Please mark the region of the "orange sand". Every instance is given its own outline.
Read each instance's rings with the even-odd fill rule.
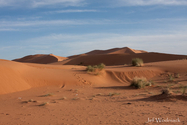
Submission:
[[[117,125],[135,125],[152,124],[175,125],[183,125],[187,124],[187,111],[186,107],[187,103],[187,95],[182,96],[181,90],[181,86],[187,85],[187,60],[180,60],[186,56],[152,53],[141,53],[137,52],[132,54],[119,54],[118,52],[124,52],[124,49],[114,49],[104,54],[100,54],[96,51],[70,58],[64,61],[57,60],[58,63],[46,64],[35,64],[32,62],[41,63],[54,62],[53,58],[60,58],[53,55],[41,55],[29,56],[20,60],[31,63],[23,63],[5,60],[0,60],[0,79],[1,83],[0,92],[0,125],[25,125],[27,124],[36,125],[100,125],[112,124]],[[129,86],[132,79],[137,76],[140,77],[144,77],[155,82],[155,85],[149,86],[142,89],[136,89]],[[81,62],[82,61],[86,64],[95,64],[101,62],[103,62],[111,66],[106,66],[104,70],[95,75],[85,71],[86,66],[74,65]],[[131,59],[135,57],[140,57],[147,63],[142,67],[133,67],[129,65],[116,65],[119,64],[124,64],[126,60],[129,64]],[[156,123],[156,121],[147,123],[148,118],[180,119],[180,123],[168,122]],[[173,93],[171,96],[162,95],[160,91],[168,86]],[[174,78],[172,82],[169,81],[169,74],[173,75],[178,74],[179,76]],[[61,65],[64,63],[69,65]]]

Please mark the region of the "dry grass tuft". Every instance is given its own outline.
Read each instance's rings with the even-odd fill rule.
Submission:
[[[168,88],[164,89],[162,89],[162,94],[168,95],[172,95],[174,93]]]
[[[49,93],[44,95],[40,96],[42,97],[46,97],[55,95],[53,93]]]
[[[146,78],[142,77],[137,77],[133,78],[133,79],[130,86],[133,86],[138,89],[143,88],[146,86],[150,85],[149,84]]]
[[[68,98],[65,97],[63,97],[58,100],[66,100]]]
[[[37,106],[44,106],[49,104],[49,102],[45,102],[39,105]]]
[[[182,95],[185,95],[186,94],[187,86],[183,86],[182,89]]]
[[[143,66],[143,60],[139,58],[133,58],[132,61],[132,66],[136,66],[139,67]]]

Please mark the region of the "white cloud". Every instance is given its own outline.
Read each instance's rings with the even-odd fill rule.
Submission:
[[[0,27],[21,27],[36,26],[50,26],[54,25],[52,26],[57,25],[57,26],[60,25],[85,25],[94,24],[92,25],[97,24],[109,24],[114,22],[110,20],[106,20],[104,19],[102,20],[45,20],[29,21],[0,21]]]
[[[84,0],[34,0],[32,4],[33,7],[47,6],[51,5],[49,6],[54,5],[60,5],[58,4],[65,6],[80,6],[83,1]]]
[[[44,7],[49,6],[47,7],[60,6],[82,6],[87,4],[88,2],[90,5],[97,2],[90,0],[92,1],[80,0],[0,0],[0,7],[12,6],[21,7],[29,7],[33,8]],[[100,0],[99,2],[103,4],[105,6],[109,4],[111,5],[109,6],[141,6],[158,5],[187,5],[187,0],[109,0]]]
[[[120,34],[110,33],[101,33],[81,34],[83,35],[75,34],[53,34],[46,36],[29,39],[18,42],[19,46],[0,46],[0,53],[6,53],[0,58],[8,59],[12,59],[25,56],[25,55],[36,54],[47,54],[52,53],[56,55],[63,56],[69,56],[71,55],[84,53],[95,49],[103,49],[101,50],[108,49],[118,47],[123,47],[127,46],[133,49],[137,49],[144,50],[151,52],[171,53],[172,54],[185,54],[187,55],[186,49],[187,43],[187,31],[182,31],[184,32],[180,32],[166,35],[156,34],[158,35],[139,35],[135,34],[131,35]],[[14,51],[14,53],[11,52]]]
[[[76,10],[62,10],[54,11],[44,12],[47,13],[76,13],[89,12],[101,12],[97,10],[89,10],[85,9],[81,10],[82,9],[78,9]]]
[[[7,28],[0,28],[0,31],[19,31],[19,29]]]
[[[134,49],[139,49],[149,51],[154,51],[166,53],[185,54],[187,54],[186,52],[187,40],[186,32],[185,32],[181,34],[180,33],[176,34],[162,35],[128,35],[128,36],[124,34],[104,33],[98,34],[97,33],[93,34],[73,35],[67,34],[55,34],[47,36],[40,37],[24,41],[26,43],[30,45],[32,44],[34,45],[38,44],[42,47],[43,46],[49,46],[49,48],[45,50],[47,51],[45,52],[51,53],[51,52],[58,55],[65,56],[66,56],[83,53],[96,49],[108,49],[118,47],[123,47],[127,46]],[[60,49],[62,51],[59,53],[66,53],[62,55],[58,53]]]
[[[25,0],[27,1],[23,0],[0,0],[0,4],[1,8],[3,6],[18,6],[22,7],[24,6],[36,8],[38,7],[49,6],[59,5],[64,6],[80,6],[85,4],[84,1],[85,0]]]
[[[187,0],[113,0],[112,3],[113,5],[111,6],[142,6],[157,5],[187,5]]]

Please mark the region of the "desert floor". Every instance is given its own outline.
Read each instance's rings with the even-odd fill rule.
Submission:
[[[182,86],[187,86],[187,60],[166,61],[162,62],[147,63],[142,67],[134,67],[127,65],[108,66],[102,71],[96,74],[89,73],[85,72],[86,66],[66,65],[36,64],[26,63],[21,63],[5,60],[1,60],[0,63],[1,77],[0,76],[1,83],[0,94],[0,125],[100,125],[142,125],[146,124],[151,125],[157,124],[166,125],[187,125],[187,96],[182,94]],[[135,76],[144,77],[154,82],[154,85],[146,87],[142,89],[136,89],[130,86],[131,81]],[[162,89],[169,88],[173,93],[169,95],[162,94]],[[163,118],[165,121],[157,123],[156,118]],[[169,74],[173,75],[174,80],[170,81]],[[167,121],[167,119],[174,120],[172,121]]]

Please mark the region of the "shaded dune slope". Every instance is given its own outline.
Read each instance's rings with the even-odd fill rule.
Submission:
[[[140,50],[136,50],[126,47],[122,48],[116,48],[105,50],[94,50],[85,54],[89,55],[104,54],[128,54],[143,53],[148,53],[146,51]]]
[[[75,65],[81,65],[79,64],[86,65],[96,65],[100,63],[103,63],[108,66],[117,65],[131,64],[131,60],[134,58],[142,58],[144,62],[144,63],[157,62],[162,61],[179,60],[186,58],[187,58],[187,56],[183,55],[174,55],[170,54],[154,53],[139,53],[135,54],[107,54],[89,55],[81,55],[71,59],[64,61],[66,62],[61,61],[63,62],[54,63],[54,64]]]
[[[22,62],[33,63],[46,64],[55,62],[62,61],[68,58],[64,57],[56,56],[52,54],[47,55],[43,54],[38,54],[36,55],[32,55],[26,56],[22,58],[13,60],[13,61]]]
[[[74,59],[76,59],[83,56],[96,55],[103,55],[118,54],[124,54],[126,55],[140,53],[149,53],[146,51],[140,50],[136,50],[126,47],[122,47],[124,48],[114,48],[106,50],[95,50],[82,54],[70,56],[68,58],[69,60]],[[65,60],[67,61],[63,62],[64,65],[66,63],[70,61]],[[58,63],[55,64],[62,64],[62,62]]]

